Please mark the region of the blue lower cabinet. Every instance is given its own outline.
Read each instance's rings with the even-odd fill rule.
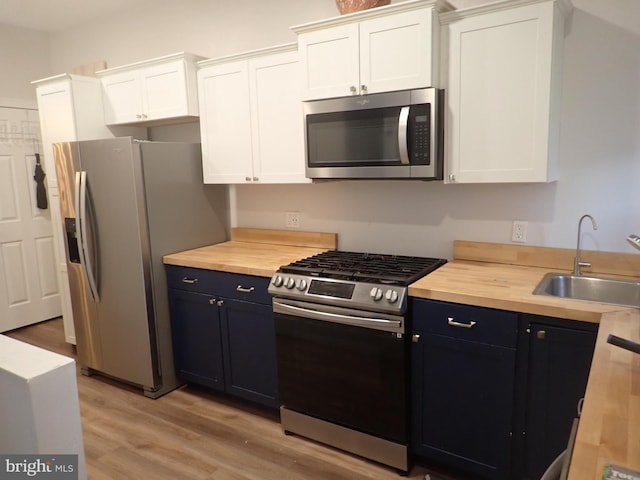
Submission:
[[[263,305],[234,300],[224,299],[221,311],[224,359],[228,359],[224,364],[226,390],[231,394],[269,406],[278,407],[276,353],[274,324],[272,306]]]
[[[413,302],[413,321],[411,351],[412,389],[411,450],[418,457],[489,479],[511,479],[517,335],[517,315],[509,312],[416,299]]]
[[[219,390],[224,390],[224,374],[221,338],[220,320],[214,298],[208,295],[173,289],[169,289],[169,296],[176,375],[183,380],[203,385]]]
[[[551,318],[526,315],[522,317],[526,326],[527,341],[523,348],[528,347],[526,385],[524,398],[526,405],[524,429],[525,433],[524,438],[523,473],[520,478],[535,480],[540,478],[546,469],[561,452],[567,447],[573,420],[578,416],[581,402],[585,392],[597,335],[597,324],[573,321],[569,322]]]
[[[275,408],[279,407],[276,364],[275,325],[270,298],[266,291],[269,279],[257,277],[183,267],[166,266],[169,291],[169,298],[176,374],[183,380],[226,392],[232,395]]]

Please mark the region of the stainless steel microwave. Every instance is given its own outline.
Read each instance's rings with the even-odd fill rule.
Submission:
[[[314,179],[402,179],[441,180],[443,175],[443,90],[432,88],[420,89],[305,102],[304,107],[306,158],[306,177]]]

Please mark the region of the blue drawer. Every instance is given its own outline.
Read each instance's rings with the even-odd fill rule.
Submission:
[[[168,287],[176,289],[200,293],[263,304],[271,304],[271,297],[267,291],[270,279],[269,278],[203,269],[166,265]]]
[[[417,333],[430,333],[493,345],[515,348],[517,342],[518,314],[513,312],[421,299],[412,299],[412,332]]]

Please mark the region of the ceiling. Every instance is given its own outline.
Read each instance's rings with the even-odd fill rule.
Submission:
[[[149,0],[0,0],[0,24],[5,24],[47,32],[54,32],[74,27],[103,16],[114,14],[120,9],[130,8],[135,3],[142,3]]]

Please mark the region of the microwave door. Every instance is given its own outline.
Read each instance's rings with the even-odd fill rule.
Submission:
[[[363,108],[352,110],[315,113],[307,113],[306,118],[307,175],[312,178],[408,178],[410,170],[406,139],[400,147],[400,137],[406,137],[409,108],[400,106],[391,107]]]

